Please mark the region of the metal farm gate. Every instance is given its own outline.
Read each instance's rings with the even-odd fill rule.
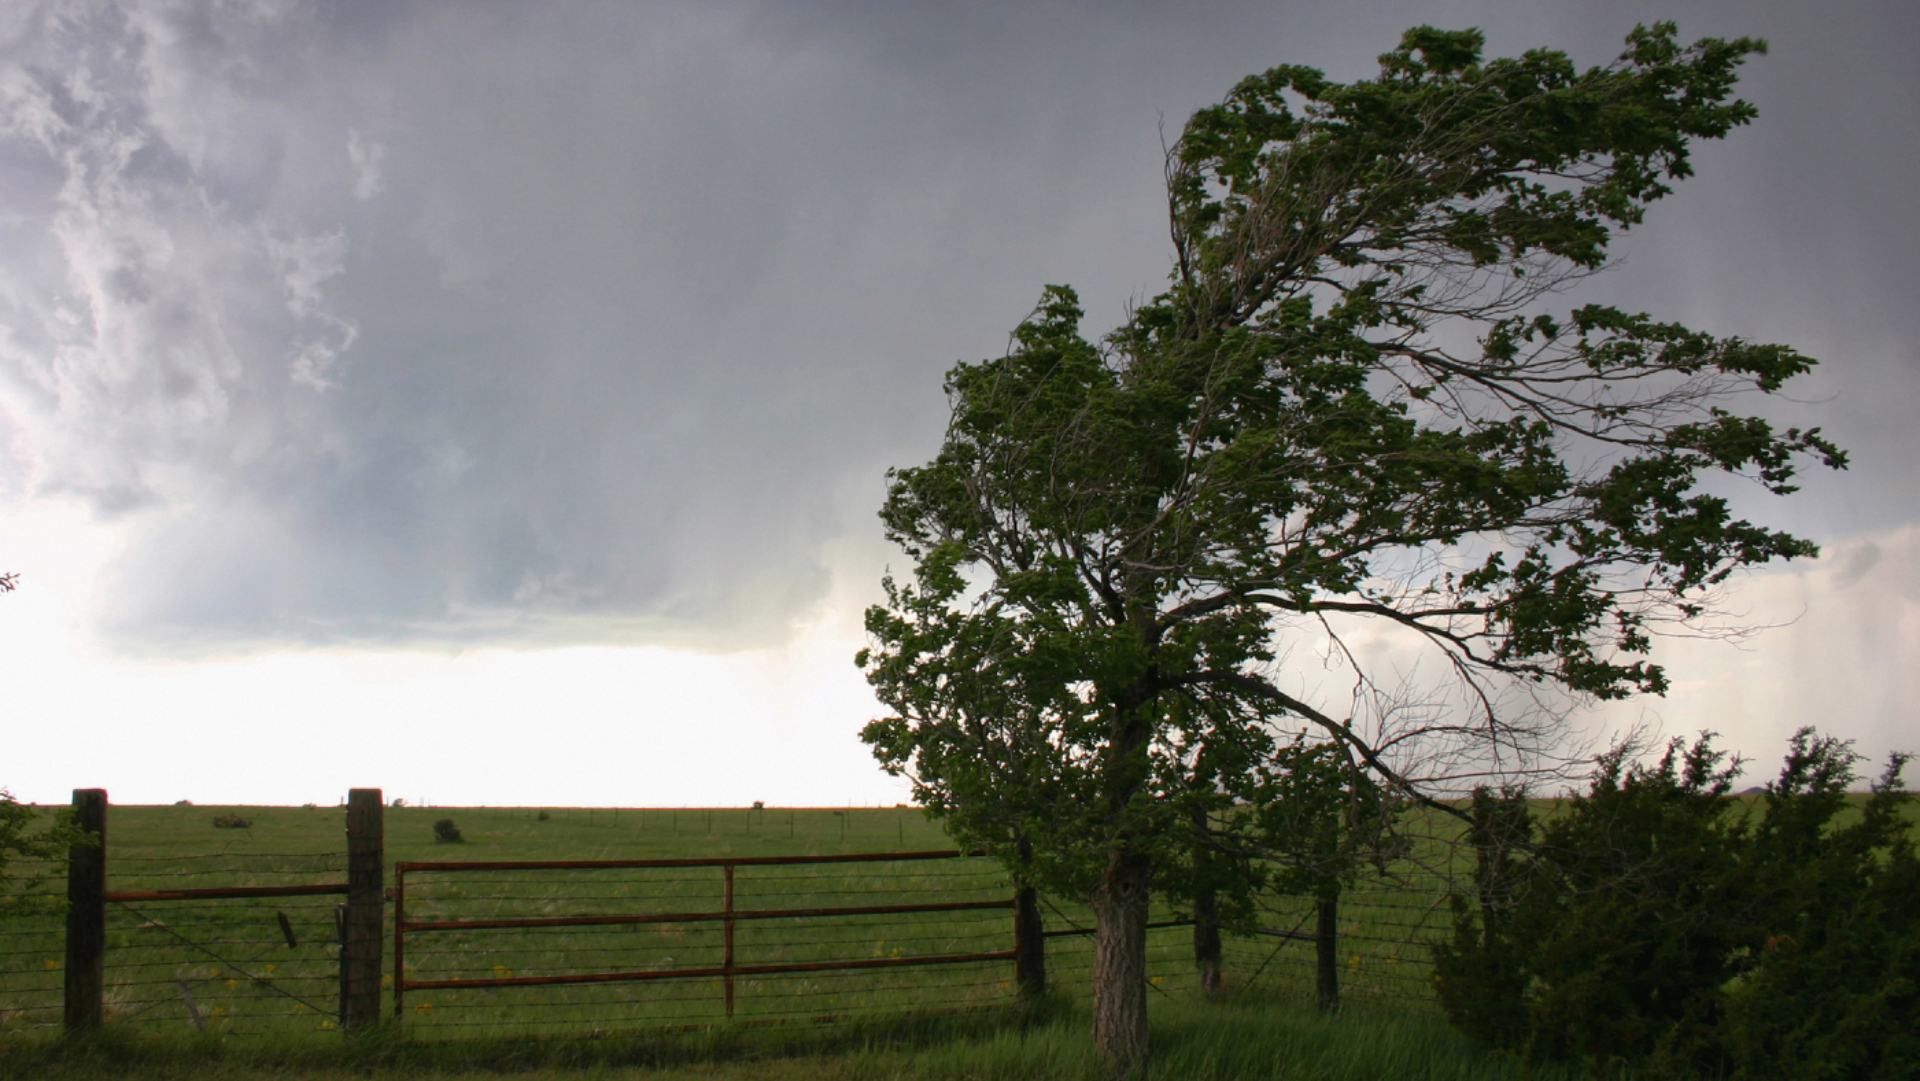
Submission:
[[[458,1029],[606,1031],[677,1024],[852,1016],[870,1012],[952,1011],[1006,1004],[1023,978],[1040,979],[1037,965],[1021,972],[1020,898],[997,863],[955,851],[812,856],[580,861],[402,862],[395,869],[393,1009],[410,1032]]]

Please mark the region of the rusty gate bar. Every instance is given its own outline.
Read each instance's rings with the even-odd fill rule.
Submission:
[[[467,920],[437,919],[405,922],[407,933],[545,927],[697,922],[708,922],[720,920],[745,921],[784,918],[810,918],[855,915],[875,915],[1014,908],[1017,902],[1010,899],[972,902],[945,902],[882,906],[771,910],[748,910],[631,915],[560,917],[535,917]]]
[[[292,886],[226,887],[167,890],[111,890],[105,892],[104,899],[109,902],[192,900],[284,896],[347,895],[350,886],[346,883],[323,884]]]
[[[579,861],[399,862],[395,868],[451,872],[460,871],[677,868],[733,866],[737,867],[866,862],[901,862],[986,856],[985,849],[964,852],[956,850],[757,857],[720,857]]]
[[[639,971],[635,972],[409,981],[407,987],[414,990],[524,986],[582,983],[629,982],[687,978],[714,978],[728,975],[749,976],[828,971],[909,967],[1010,960],[1016,958],[1016,950],[1008,949],[968,954],[769,964]]]

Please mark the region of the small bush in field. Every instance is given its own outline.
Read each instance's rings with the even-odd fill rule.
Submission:
[[[549,821],[551,817],[550,813],[545,810],[538,811],[537,820],[540,821]]]
[[[225,813],[214,816],[213,821],[214,828],[229,829],[246,829],[251,827],[251,820],[234,813]]]
[[[448,818],[436,821],[433,826],[437,843],[460,843],[464,840],[461,831],[453,819]]]

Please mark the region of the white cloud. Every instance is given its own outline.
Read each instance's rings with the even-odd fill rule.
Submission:
[[[355,173],[353,190],[356,198],[364,202],[374,197],[381,190],[382,178],[381,168],[387,152],[384,144],[363,135],[356,129],[349,129],[347,147],[349,157]]]
[[[301,336],[294,341],[289,369],[294,381],[319,391],[331,386],[327,371],[341,354],[351,348],[358,335],[358,323],[333,313],[326,304],[321,286],[343,272],[348,246],[344,231],[337,230],[326,235],[298,237],[286,242],[270,236],[266,238],[267,251],[282,272],[288,310],[301,322]]]
[[[1920,751],[1920,579],[1920,526],[1906,526],[1832,542],[1818,561],[1739,579],[1728,601],[1740,624],[1757,632],[1741,640],[1669,638],[1656,642],[1656,659],[1667,668],[1673,684],[1665,699],[1642,699],[1610,706],[1601,715],[1619,726],[1646,712],[1670,735],[1688,736],[1701,730],[1722,733],[1721,745],[1744,753],[1754,762],[1747,777],[1756,784],[1772,776],[1789,734],[1806,724],[1855,741],[1868,759],[1879,760],[1890,750]]]

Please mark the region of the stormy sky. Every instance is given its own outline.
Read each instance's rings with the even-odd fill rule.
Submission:
[[[851,663],[860,615],[891,559],[874,520],[887,468],[928,458],[945,420],[940,374],[956,360],[996,355],[1046,282],[1078,287],[1097,333],[1162,286],[1168,266],[1160,152],[1187,116],[1254,70],[1297,62],[1356,79],[1412,24],[1483,28],[1495,55],[1546,45],[1603,64],[1637,20],[1677,19],[1683,37],[1752,35],[1772,43],[1741,79],[1760,121],[1696,152],[1698,173],[1617,246],[1621,264],[1584,294],[1726,334],[1790,343],[1824,362],[1768,414],[1824,429],[1852,452],[1853,466],[1784,501],[1735,492],[1740,510],[1823,543],[1822,561],[1752,576],[1734,597],[1750,623],[1783,625],[1744,643],[1671,642],[1675,692],[1594,718],[1601,728],[1649,714],[1675,733],[1711,727],[1764,763],[1794,726],[1814,722],[1876,754],[1914,740],[1920,646],[1920,357],[1912,330],[1920,224],[1910,196],[1920,156],[1919,8],[1899,3],[1022,3],[232,2],[14,3],[0,7],[0,562],[23,581],[0,605],[8,746],[0,783],[41,801],[99,784],[130,800],[330,801],[351,784],[447,803],[893,802],[902,789],[877,773],[853,734],[876,709]]]

